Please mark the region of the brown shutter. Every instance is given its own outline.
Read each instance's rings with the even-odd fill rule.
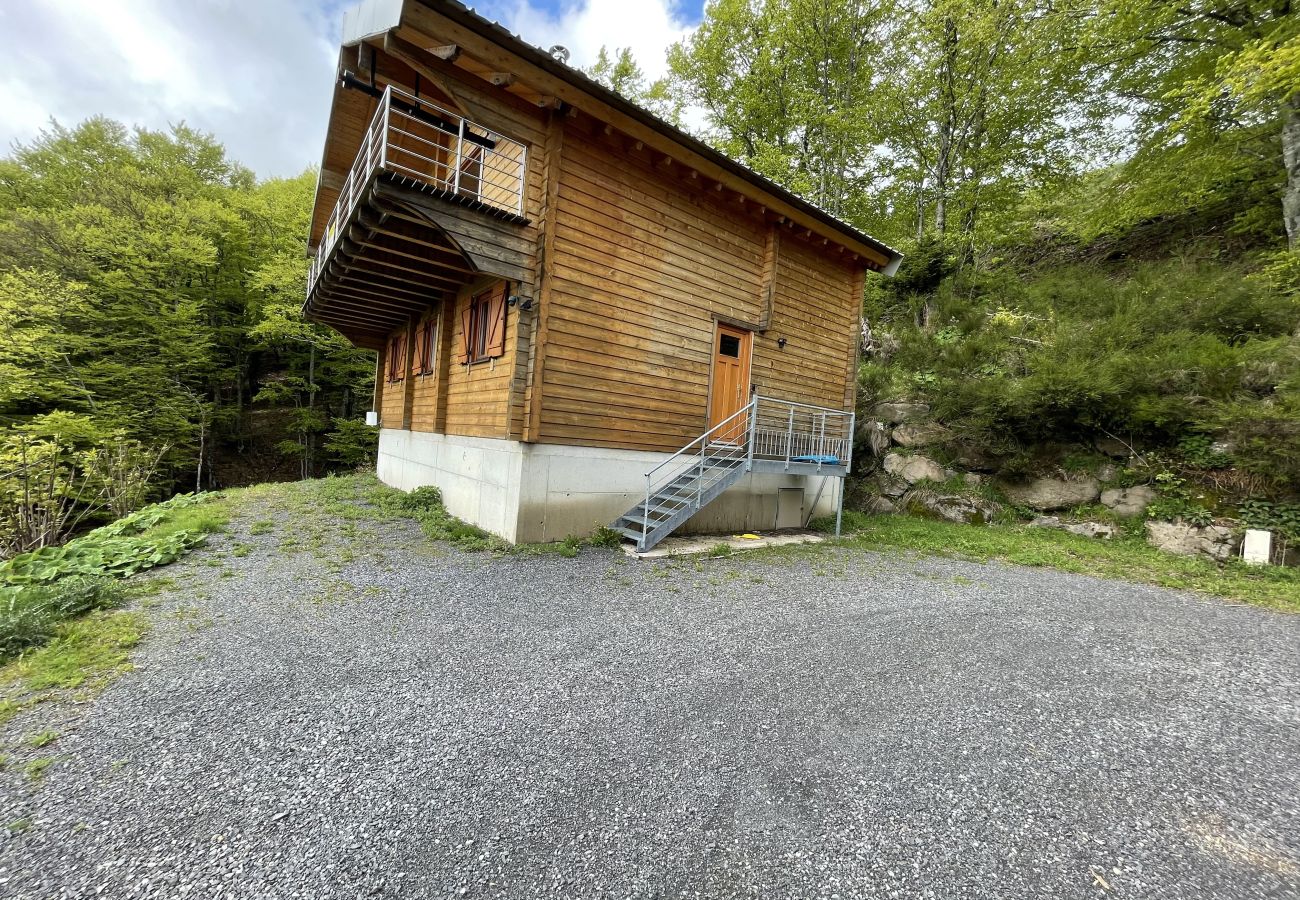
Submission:
[[[400,337],[395,336],[390,339],[388,347],[387,372],[389,382],[394,382],[398,380],[400,352]]]
[[[460,363],[465,364],[470,362],[470,338],[473,304],[472,299],[461,312],[460,357]]]
[[[508,283],[504,283],[489,299],[489,334],[485,353],[489,357],[501,357],[504,353],[506,324],[505,320],[506,310],[506,299],[508,291]]]
[[[415,348],[412,360],[412,368],[413,374],[421,374],[423,371],[423,354],[424,340],[423,323],[417,325],[415,332]]]
[[[421,358],[421,370],[423,374],[431,374],[434,369],[434,346],[436,335],[436,319],[431,316],[425,321],[422,331],[423,341],[423,354]]]

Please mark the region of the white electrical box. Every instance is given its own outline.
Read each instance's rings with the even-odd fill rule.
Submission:
[[[371,410],[366,412],[365,422],[367,426],[375,427],[379,424],[378,411]]]
[[[1271,561],[1271,553],[1272,533],[1266,530],[1254,529],[1247,529],[1243,540],[1241,553],[1244,562],[1256,565],[1268,565]]]

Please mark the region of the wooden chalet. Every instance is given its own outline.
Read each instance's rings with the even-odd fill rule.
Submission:
[[[348,13],[311,227],[312,260],[305,312],[379,355],[374,407],[380,431],[378,475],[401,489],[436,484],[450,512],[512,541],[551,541],[613,524],[645,550],[674,530],[727,531],[793,527],[838,508],[851,457],[858,317],[865,273],[893,274],[899,254],[596,84],[560,58],[526,43],[457,3],[440,0],[369,0]]]

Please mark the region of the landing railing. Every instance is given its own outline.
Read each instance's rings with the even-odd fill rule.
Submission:
[[[355,209],[378,174],[386,172],[440,193],[475,201],[491,209],[523,217],[527,161],[527,147],[429,101],[391,86],[386,87],[327,222],[308,276],[308,296]]]
[[[697,510],[703,506],[705,495],[722,479],[739,470],[752,470],[755,459],[782,463],[784,470],[806,474],[833,466],[836,475],[847,471],[851,463],[855,413],[823,407],[756,396],[746,406],[700,435],[645,474],[644,532],[650,531],[652,511],[676,512],[671,507],[689,506]],[[677,485],[673,499],[655,498]]]
[[[792,464],[832,465],[848,467],[851,463],[855,417],[853,412],[763,397],[755,397],[750,422],[750,460],[757,459],[781,461],[788,470]]]

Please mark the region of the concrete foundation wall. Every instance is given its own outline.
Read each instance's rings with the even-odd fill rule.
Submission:
[[[644,497],[644,474],[670,454],[519,442],[384,429],[381,435],[377,471],[384,483],[406,490],[433,484],[441,489],[448,512],[513,542],[559,541],[570,535],[584,536],[613,521]],[[842,481],[836,478],[750,473],[679,528],[679,533],[769,530],[776,526],[779,489],[803,489],[803,517],[834,514]],[[814,510],[810,509],[822,481],[826,482]]]
[[[386,484],[408,491],[427,485],[437,486],[441,490],[446,508],[454,516],[513,542],[519,541],[517,530],[522,458],[521,444],[508,441],[381,428],[377,464],[377,476]]]

